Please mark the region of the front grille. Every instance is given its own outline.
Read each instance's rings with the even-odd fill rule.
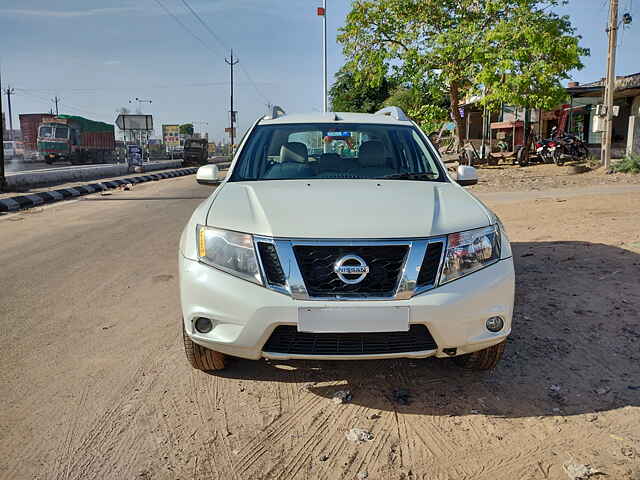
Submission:
[[[410,325],[409,331],[403,332],[347,333],[318,333],[298,332],[296,326],[277,326],[262,349],[266,352],[289,354],[312,355],[364,355],[387,354],[413,352],[437,349],[437,345],[426,326],[419,324]]]
[[[263,242],[258,242],[258,249],[265,275],[268,283],[272,285],[283,286],[286,284],[286,278],[278,257],[275,246],[271,243]]]
[[[443,246],[443,242],[433,242],[428,245],[418,277],[417,282],[418,287],[429,285],[433,285],[435,283],[439,267]]]
[[[309,296],[314,297],[351,296],[392,297],[396,289],[408,249],[408,245],[353,246],[331,245],[295,245],[293,249]],[[334,264],[345,255],[357,255],[365,261],[369,268],[369,272],[361,282],[356,284],[348,284],[343,282],[334,271]]]

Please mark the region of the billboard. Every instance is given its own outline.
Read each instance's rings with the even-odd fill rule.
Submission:
[[[162,125],[162,131],[163,141],[167,148],[172,149],[180,146],[180,136],[179,125],[175,124],[175,125],[164,124],[166,125]]]
[[[152,115],[138,115],[120,114],[117,118],[115,124],[122,130],[153,130],[153,122]]]

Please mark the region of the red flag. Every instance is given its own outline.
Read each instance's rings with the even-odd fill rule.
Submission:
[[[320,16],[324,16],[326,12],[325,13],[325,9],[322,7],[318,7],[317,10],[317,15]]]

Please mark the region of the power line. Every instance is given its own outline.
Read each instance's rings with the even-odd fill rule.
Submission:
[[[191,35],[202,44],[205,48],[209,49],[211,47],[205,42],[189,28],[174,14],[159,0],[155,0],[158,5],[180,25]]]
[[[211,35],[219,44],[225,51],[230,49],[222,39],[215,32],[201,17],[191,6],[186,0],[181,0],[185,6],[198,21]],[[271,103],[269,99],[258,87],[256,83],[251,76],[243,64],[240,64],[240,68],[246,77],[258,94],[260,96],[269,104]]]

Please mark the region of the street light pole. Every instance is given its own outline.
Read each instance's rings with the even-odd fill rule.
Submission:
[[[323,0],[323,61],[323,111],[325,114],[328,110],[328,99],[327,76],[327,27],[326,20],[327,16],[326,7],[326,0]]]

